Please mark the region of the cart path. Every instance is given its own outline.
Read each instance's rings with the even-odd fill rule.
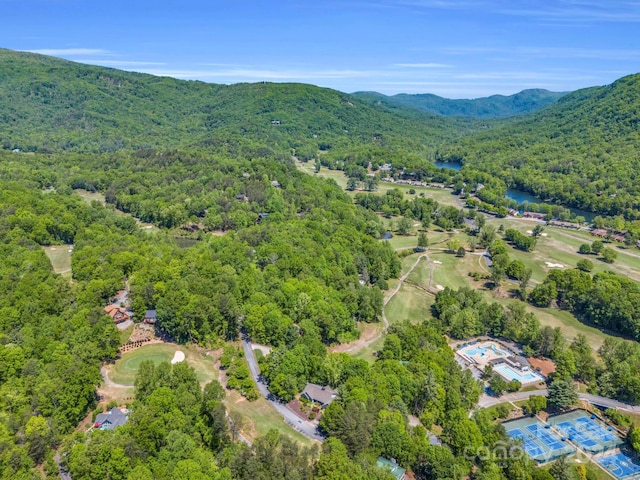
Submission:
[[[384,330],[372,338],[367,341],[344,350],[344,352],[349,353],[356,352],[365,347],[373,343],[386,334],[389,328],[389,323],[385,313],[384,308],[398,292],[407,278],[417,266],[423,258],[429,259],[428,254],[423,252],[416,260],[407,272],[401,276],[396,286],[386,297],[383,303],[382,318],[384,326]]]

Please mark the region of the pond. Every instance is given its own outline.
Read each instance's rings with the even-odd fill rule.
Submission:
[[[436,167],[441,168],[449,169],[453,170],[458,171],[462,168],[462,164],[457,162],[450,162],[436,161],[435,164]]]

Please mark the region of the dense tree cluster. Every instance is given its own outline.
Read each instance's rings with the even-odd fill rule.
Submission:
[[[27,478],[34,462],[51,461],[51,448],[62,435],[71,431],[95,403],[95,388],[101,381],[99,366],[101,360],[115,357],[120,339],[112,321],[104,316],[100,303],[95,303],[81,285],[70,285],[67,280],[52,273],[48,258],[36,242],[65,241],[90,218],[100,218],[110,221],[99,212],[93,212],[80,201],[52,193],[45,193],[0,179],[0,313],[0,434],[2,446],[0,457],[0,475],[4,478]],[[47,228],[58,218],[78,218],[73,228],[61,235]]]
[[[640,288],[636,282],[612,272],[601,272],[592,276],[581,270],[559,270],[555,269],[550,271],[543,283],[538,285],[529,295],[529,300],[536,306],[547,306],[553,301],[561,308],[571,311],[581,321],[627,336],[636,340],[640,339],[640,312],[638,308],[638,302],[640,298]]]
[[[411,200],[405,199],[402,191],[396,188],[387,191],[385,195],[367,194],[359,193],[355,195],[355,203],[369,210],[382,213],[387,216],[400,215],[405,218],[418,220],[422,222],[422,227],[428,227],[432,222],[441,227],[447,230],[452,230],[464,226],[464,211],[451,206],[442,205],[430,198],[416,197]]]

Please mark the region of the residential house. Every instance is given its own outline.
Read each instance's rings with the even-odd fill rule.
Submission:
[[[524,212],[523,215],[524,218],[529,218],[539,220],[545,220],[548,214],[536,212]]]
[[[235,197],[236,200],[244,202],[248,202],[249,200],[247,196],[243,194],[237,194]]]
[[[271,181],[271,185],[276,188],[280,188],[281,187],[280,183],[276,180],[272,180],[274,181]]]
[[[390,471],[393,476],[398,480],[406,480],[406,470],[398,465],[395,460],[389,460],[383,457],[378,457],[377,462],[377,467],[381,469],[385,469]]]
[[[304,398],[312,402],[320,404],[322,408],[326,408],[337,396],[337,391],[330,388],[326,386],[322,386],[315,384],[308,383],[303,391],[299,397]]]
[[[548,223],[550,224],[548,225],[562,228],[575,229],[579,229],[580,225],[576,223],[569,222],[563,221],[554,220]]]
[[[110,305],[106,307],[105,306],[104,310],[113,320],[117,324],[127,321],[131,318],[126,309],[122,307],[115,305]]]
[[[155,324],[157,321],[156,311],[157,310],[153,309],[152,310],[148,310],[145,312],[144,323],[151,324]]]
[[[97,415],[93,426],[97,429],[104,430],[111,430],[126,423],[129,415],[129,411],[125,409],[124,411],[117,407],[113,407],[111,410]]]

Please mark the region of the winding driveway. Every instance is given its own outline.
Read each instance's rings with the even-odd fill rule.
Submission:
[[[299,417],[283,403],[278,401],[273,394],[270,393],[264,379],[260,374],[260,370],[255,357],[250,340],[246,335],[242,335],[242,344],[251,375],[257,386],[259,392],[284,419],[287,424],[312,440],[323,441],[325,437],[319,432],[316,426],[309,422],[303,420]]]

